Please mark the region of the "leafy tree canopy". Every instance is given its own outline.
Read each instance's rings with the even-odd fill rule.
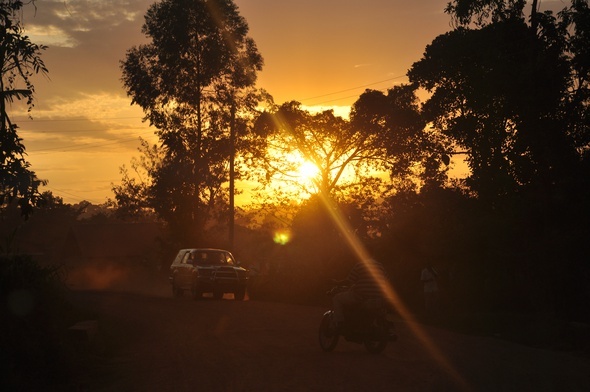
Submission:
[[[567,53],[568,38],[549,13],[540,20],[540,35],[528,26],[521,17],[508,18],[475,30],[460,27],[451,32],[438,37],[427,47],[423,58],[412,66],[408,74],[411,80],[432,93],[424,108],[425,116],[437,130],[451,139],[455,145],[468,151],[467,161],[471,170],[469,184],[480,196],[493,197],[508,194],[524,186],[551,188],[576,170],[577,154],[572,119],[568,114],[571,101],[569,94],[572,85],[571,68]]]
[[[24,33],[21,17],[22,1],[7,0],[0,3],[0,65],[1,69],[0,92],[0,208],[5,208],[13,199],[18,199],[23,215],[28,216],[39,197],[38,187],[46,182],[38,179],[36,175],[30,168],[30,164],[25,158],[25,147],[17,132],[18,126],[11,121],[7,111],[7,104],[17,100],[26,100],[30,112],[33,107],[33,99],[34,87],[30,78],[37,73],[45,74],[49,73],[41,58],[41,52],[47,47],[32,43]]]
[[[247,36],[248,26],[232,0],[163,0],[152,5],[147,12],[142,32],[150,39],[150,43],[131,48],[121,65],[124,85],[134,104],[141,106],[150,122],[157,127],[161,146],[162,161],[147,172],[151,178],[148,200],[157,213],[167,221],[189,242],[198,238],[213,210],[224,202],[227,192],[222,186],[229,178],[228,165],[234,146],[244,149],[251,145],[246,143],[248,117],[261,96],[252,89],[263,61],[253,40]],[[241,132],[239,142],[230,137],[230,132]]]

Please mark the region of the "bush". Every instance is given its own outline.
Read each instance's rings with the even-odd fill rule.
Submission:
[[[70,368],[64,343],[67,327],[74,321],[72,308],[66,300],[62,269],[54,266],[46,267],[41,266],[29,256],[15,255],[11,256],[0,256],[0,329],[2,333],[0,337],[0,362],[4,364],[3,369],[6,373],[2,376],[3,384],[22,390],[34,389],[40,386],[55,386],[65,383],[69,375]]]

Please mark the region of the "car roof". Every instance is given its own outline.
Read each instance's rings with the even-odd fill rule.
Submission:
[[[193,252],[198,251],[217,252],[223,252],[232,253],[227,250],[214,248],[186,248],[179,251],[184,252]]]

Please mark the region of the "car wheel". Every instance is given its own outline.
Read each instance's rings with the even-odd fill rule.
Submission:
[[[172,294],[174,298],[178,298],[182,296],[183,296],[184,290],[179,288],[174,284],[172,284]]]
[[[245,287],[237,289],[234,293],[234,300],[241,301],[243,301],[245,297],[246,292],[246,288]]]
[[[201,290],[199,290],[196,284],[193,284],[191,288],[191,293],[192,297],[194,300],[198,300],[202,298],[202,294],[203,294]]]

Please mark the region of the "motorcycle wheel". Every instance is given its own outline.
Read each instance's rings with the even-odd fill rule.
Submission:
[[[339,339],[339,335],[335,332],[331,326],[331,322],[333,314],[330,310],[329,312],[326,312],[322,318],[319,329],[319,344],[323,351],[328,352],[332,351],[336,346]]]
[[[374,354],[378,354],[384,351],[388,343],[387,340],[365,340],[364,343],[365,347],[369,353]]]

